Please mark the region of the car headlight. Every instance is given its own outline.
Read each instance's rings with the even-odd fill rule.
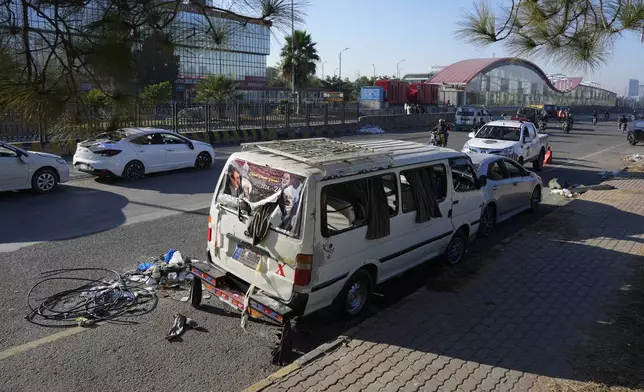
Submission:
[[[56,158],[56,162],[62,165],[67,165],[67,161],[61,158]]]
[[[514,151],[512,147],[510,147],[502,150],[502,155],[509,156],[514,154]]]

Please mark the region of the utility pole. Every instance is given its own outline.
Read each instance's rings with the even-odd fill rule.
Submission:
[[[323,61],[321,64],[322,79],[323,81],[325,76],[324,73],[324,64],[328,61]]]
[[[339,57],[339,61],[338,74],[340,79],[341,79],[342,65],[342,53],[350,48],[346,47],[346,48],[339,52],[338,57]]]
[[[404,59],[400,61],[396,64],[397,73],[396,74],[397,79],[400,79],[400,69],[399,65],[403,62],[407,60],[405,59]]]
[[[372,64],[373,70],[373,83],[375,87],[376,75],[376,71],[375,64]]]
[[[291,24],[292,36],[291,34],[292,45],[291,70],[292,76],[291,80],[292,84],[292,98],[294,99],[296,98],[295,91],[295,58],[296,52],[295,54],[296,47],[295,49],[294,24],[294,0],[291,0]]]

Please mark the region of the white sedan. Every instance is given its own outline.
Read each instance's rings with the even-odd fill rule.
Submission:
[[[31,189],[39,193],[47,193],[51,191],[56,187],[58,183],[63,183],[68,181],[70,176],[69,168],[67,163],[64,159],[57,155],[42,152],[26,151],[4,142],[0,142],[0,191],[7,191]]]
[[[542,190],[543,186],[541,177],[535,173],[527,170],[522,166],[509,158],[498,155],[473,153],[469,154],[479,177],[485,176],[487,180],[483,189],[486,203],[482,213],[478,234],[483,237],[489,237],[496,224],[526,210],[536,212],[542,199]]]
[[[150,173],[193,167],[204,169],[210,167],[215,158],[214,148],[208,143],[188,139],[181,135],[161,129],[147,128],[123,128],[98,135],[94,138],[78,143],[76,152],[73,158],[73,165],[77,170],[98,176],[119,177],[129,180],[136,180]]]

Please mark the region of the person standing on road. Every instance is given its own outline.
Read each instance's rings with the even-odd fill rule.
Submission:
[[[607,122],[610,118],[610,112],[607,110],[605,113],[604,117]]]
[[[619,119],[618,122],[619,127],[622,132],[622,133],[626,132],[628,121],[627,117],[623,114],[622,114]]]

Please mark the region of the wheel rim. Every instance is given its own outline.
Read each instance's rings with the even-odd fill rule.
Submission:
[[[200,168],[204,168],[209,166],[211,162],[209,155],[205,154],[199,154],[197,158],[197,167]]]
[[[634,140],[634,138],[632,134],[629,134],[627,137],[628,142],[632,144]]]
[[[352,284],[347,295],[346,302],[346,310],[349,315],[354,315],[360,312],[363,307],[366,300],[367,290],[364,283],[358,281]]]
[[[492,229],[493,224],[493,220],[491,211],[488,210],[490,209],[486,209],[483,214],[480,224],[481,224],[483,228],[482,232],[485,236],[489,235]]]
[[[140,178],[142,176],[141,171],[142,173],[142,168],[140,164],[136,163],[131,163],[127,168],[126,172],[126,176],[128,179],[132,179],[132,180]]]
[[[539,205],[540,201],[539,193],[538,189],[535,189],[532,194],[531,201],[531,205],[532,209],[536,209]]]
[[[464,240],[459,237],[455,237],[450,243],[448,249],[448,260],[449,264],[457,264],[461,260],[465,245],[464,244]]]
[[[37,179],[37,185],[38,189],[45,192],[50,190],[54,187],[55,183],[55,179],[53,175],[51,173],[47,172],[39,175]]]

